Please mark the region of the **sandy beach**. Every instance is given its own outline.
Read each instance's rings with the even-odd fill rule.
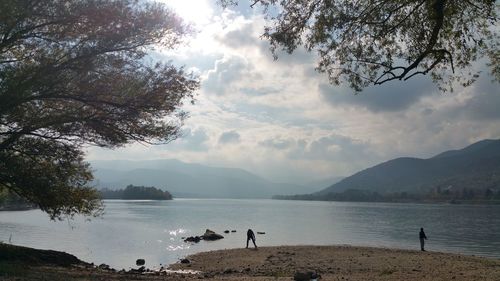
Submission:
[[[255,249],[233,249],[201,253],[188,257],[190,264],[175,264],[170,267],[174,269],[189,269],[203,272],[204,276],[220,280],[292,280],[296,272],[316,271],[321,276],[321,280],[465,280],[500,280],[500,260],[433,252],[427,252],[391,249],[342,246],[285,246],[281,247],[268,247]]]
[[[176,274],[164,272],[150,272],[142,274],[101,268],[76,260],[69,265],[59,262],[68,260],[69,254],[53,251],[48,252],[15,246],[12,256],[0,260],[0,280],[201,280],[293,280],[297,273],[315,272],[321,276],[318,280],[459,280],[467,281],[474,280],[487,280],[496,281],[500,280],[500,259],[493,259],[453,254],[392,249],[344,246],[295,246],[265,247],[256,249],[231,249],[200,253],[187,257],[189,263],[177,263],[169,266],[170,270],[186,270],[200,272],[196,274]],[[29,259],[19,254],[19,249],[29,254]],[[34,264],[32,256],[40,256]],[[12,250],[12,246],[5,246],[7,250]],[[32,251],[40,251],[39,255]]]

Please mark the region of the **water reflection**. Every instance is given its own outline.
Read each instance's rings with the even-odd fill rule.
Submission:
[[[96,263],[106,263],[116,268],[135,267],[136,258],[144,258],[148,267],[172,263],[189,254],[202,251],[245,246],[247,228],[267,233],[256,237],[258,246],[310,244],[319,245],[345,244],[419,249],[418,234],[420,227],[424,227],[429,238],[426,242],[426,248],[430,250],[471,254],[500,258],[500,206],[401,204],[253,200],[184,200],[167,201],[106,201],[106,213],[103,218],[85,222],[82,217],[70,222],[50,222],[48,216],[37,210],[17,212],[0,212],[0,241],[8,241],[11,234],[13,244],[65,251],[76,255],[83,260]],[[225,238],[215,242],[184,243],[182,237],[201,235],[207,228],[222,234]],[[238,232],[225,234],[223,230],[234,230]]]

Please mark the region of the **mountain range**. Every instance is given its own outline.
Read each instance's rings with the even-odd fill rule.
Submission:
[[[294,194],[318,191],[324,186],[312,185],[301,185],[289,183],[278,183],[272,182],[242,169],[232,168],[211,167],[199,164],[187,163],[172,159],[138,161],[120,160],[91,161],[95,179],[94,183],[98,188],[121,189],[128,185],[153,186],[170,192],[175,197],[208,198],[269,198],[277,194]]]
[[[355,196],[377,194],[383,195],[399,193],[420,195],[433,193],[454,194],[459,194],[465,197],[464,192],[475,194],[479,192],[496,192],[500,193],[500,140],[483,140],[470,145],[462,149],[447,151],[427,159],[405,157],[397,158],[358,172],[324,189],[314,193],[302,196],[298,195],[293,198],[279,198],[283,199],[318,199],[346,192],[359,191]]]
[[[462,149],[446,151],[427,159],[404,157],[393,159],[358,172],[346,178],[331,178],[327,180],[332,184],[324,188],[327,183],[323,180],[304,185],[272,182],[242,169],[232,168],[211,167],[199,164],[186,163],[171,159],[137,161],[121,160],[91,161],[94,170],[95,184],[98,188],[119,189],[129,185],[154,186],[170,192],[176,197],[211,198],[269,198],[280,193],[279,199],[310,199],[314,200],[356,198],[371,200],[375,197],[397,194],[427,196],[453,198],[477,197],[478,194],[500,194],[500,140],[483,140],[470,145]],[[348,194],[340,197],[335,194]],[[294,194],[304,194],[292,196]]]

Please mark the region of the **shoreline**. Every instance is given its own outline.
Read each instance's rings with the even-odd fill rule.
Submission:
[[[180,280],[256,280],[293,280],[301,274],[316,273],[322,277],[318,280],[461,280],[500,280],[500,259],[436,252],[424,252],[412,250],[349,246],[287,246],[263,247],[256,250],[243,248],[219,250],[199,253],[185,257],[184,263],[179,262],[170,265],[162,271],[150,271],[145,269],[143,273],[136,270],[118,271],[103,265],[98,266],[84,262],[67,253],[16,246],[0,243],[0,280]],[[199,273],[178,273],[190,271]]]

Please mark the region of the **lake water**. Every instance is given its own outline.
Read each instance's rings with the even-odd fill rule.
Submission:
[[[147,267],[154,268],[175,262],[189,254],[208,250],[244,247],[246,240],[246,230],[251,227],[255,232],[262,231],[266,235],[257,235],[257,246],[298,245],[338,245],[342,244],[413,249],[419,249],[418,233],[420,226],[424,228],[429,239],[426,243],[427,250],[500,258],[500,206],[484,205],[408,204],[255,200],[203,199],[178,199],[170,201],[105,201],[106,211],[103,218],[93,219],[89,222],[80,217],[70,221],[52,222],[47,215],[38,210],[11,212],[0,212],[0,241],[38,248],[65,251],[75,255],[84,261],[108,264],[117,269],[135,267],[135,259],[145,258]],[[182,237],[201,235],[208,228],[226,236],[222,240],[210,242],[205,241],[195,244],[182,242]],[[224,234],[225,229],[238,231],[236,233]]]

